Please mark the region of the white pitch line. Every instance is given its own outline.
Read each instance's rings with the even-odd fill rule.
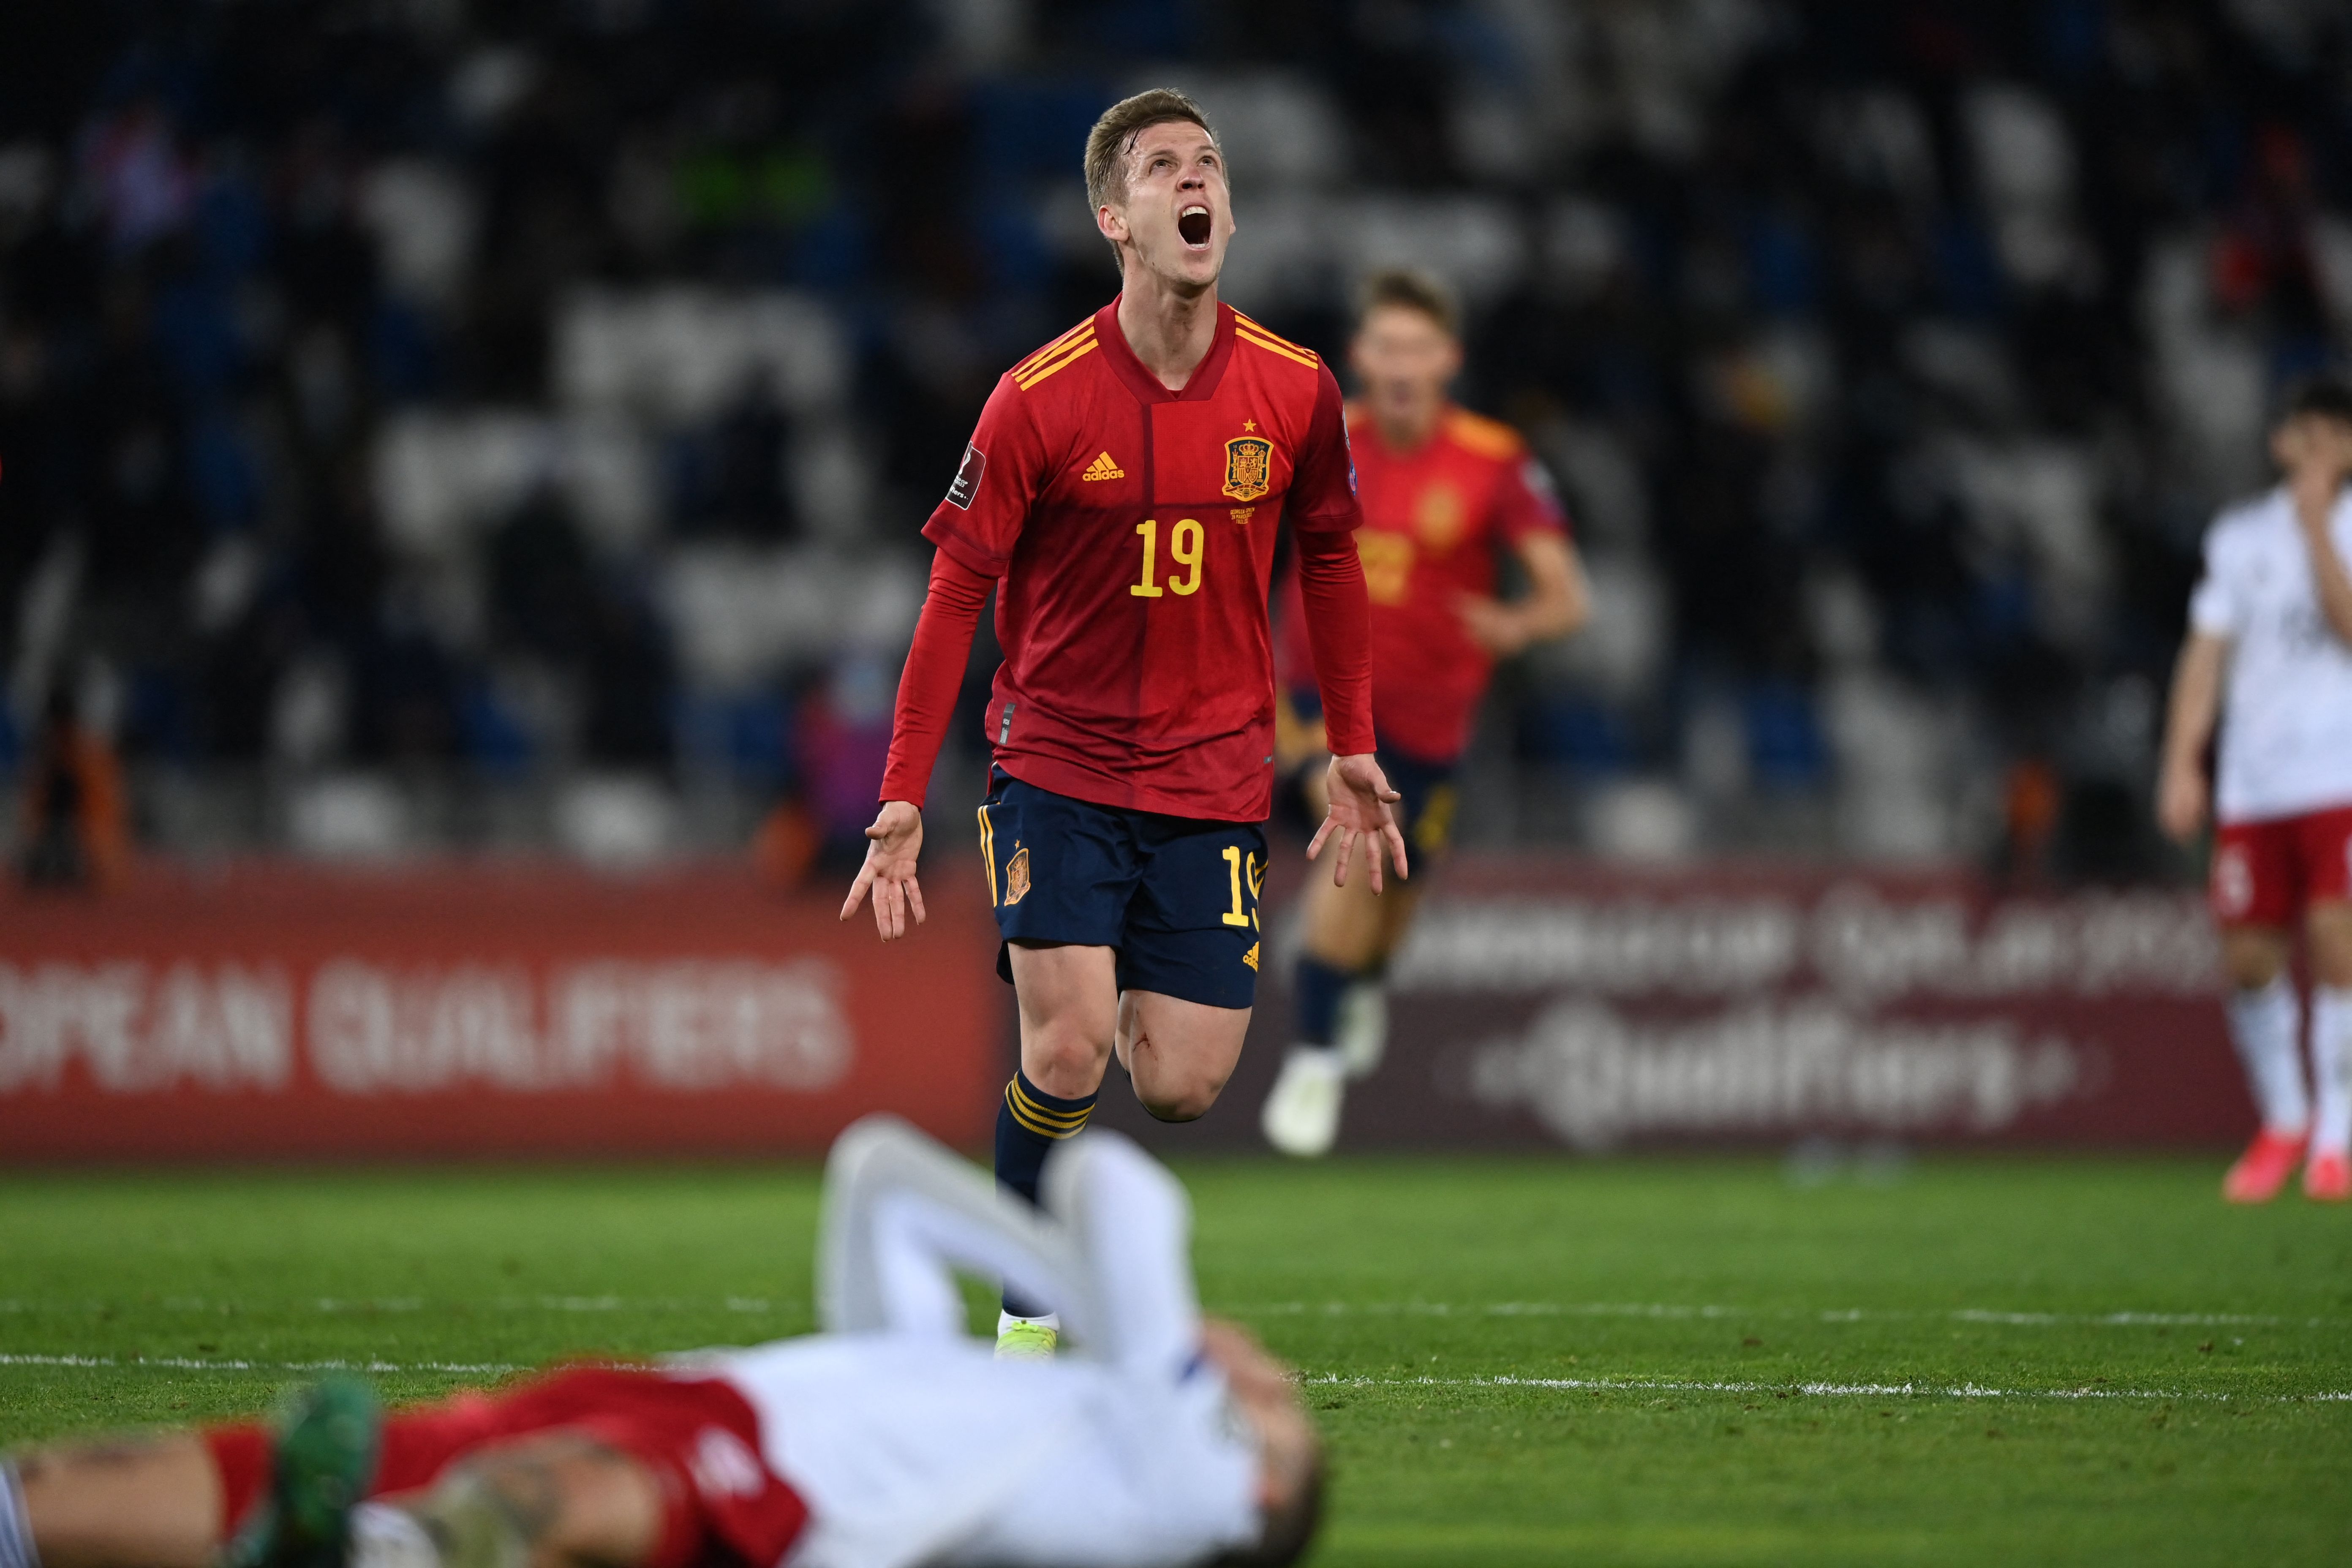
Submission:
[[[608,1296],[503,1297],[481,1301],[434,1302],[419,1297],[369,1299],[319,1298],[288,1301],[219,1300],[190,1297],[164,1298],[161,1302],[139,1303],[173,1312],[244,1313],[308,1310],[329,1315],[425,1311],[436,1306],[470,1310],[585,1313],[635,1311],[685,1312],[721,1310],[740,1314],[772,1314],[781,1310],[769,1299],[732,1296],[716,1300],[634,1299]],[[0,1298],[0,1313],[79,1313],[124,1303],[96,1301],[44,1301]]]
[[[2258,1404],[2352,1403],[2352,1391],[2327,1390],[2292,1394],[2237,1394],[2216,1391],[2122,1388],[2021,1389],[1961,1384],[1806,1382],[1798,1384],[1646,1378],[1534,1378],[1505,1374],[1458,1378],[1366,1376],[1323,1373],[1303,1379],[1308,1385],[1347,1387],[1521,1388],[1565,1392],[1637,1392],[1771,1394],[1780,1396],[2083,1401],[2105,1400]],[[533,1369],[522,1363],[322,1360],[282,1361],[182,1357],[119,1358],[108,1356],[0,1352],[0,1365],[209,1371],[427,1373],[505,1375]]]
[[[1696,1321],[1740,1319],[1812,1320],[1827,1323],[1936,1321],[2007,1327],[2334,1327],[2343,1320],[2224,1312],[2165,1312],[2140,1310],[2080,1313],[1972,1308],[1938,1312],[1892,1309],[1795,1309],[1706,1303],[1506,1301],[1465,1304],[1423,1300],[1292,1302],[1226,1305],[1223,1310],[1252,1316],[1582,1317]],[[433,1302],[418,1297],[368,1299],[318,1298],[301,1301],[262,1302],[166,1297],[159,1305],[166,1311],[231,1314],[309,1310],[330,1315],[419,1312],[436,1307],[578,1313],[725,1311],[735,1315],[801,1315],[765,1298],[728,1297],[714,1301],[608,1296],[497,1297],[481,1302]],[[0,1313],[79,1314],[121,1303],[34,1301],[0,1298]]]
[[[1255,1316],[1310,1316],[1620,1317],[1677,1321],[1757,1318],[1785,1320],[1808,1319],[1826,1322],[1942,1321],[1992,1325],[2034,1327],[2250,1326],[2320,1328],[2334,1325],[2337,1320],[2231,1313],[2171,1313],[2126,1310],[2103,1313],[2064,1313],[1967,1309],[1940,1312],[1870,1309],[1810,1310],[1679,1303],[1514,1301],[1461,1304],[1425,1301],[1323,1302],[1288,1301],[1226,1309]]]
[[[1758,1319],[1835,1323],[1935,1321],[2001,1327],[2213,1327],[2326,1328],[2342,1326],[2344,1320],[2225,1312],[2165,1312],[2131,1310],[2086,1314],[1971,1307],[1937,1312],[1894,1309],[1801,1309],[1704,1303],[1508,1301],[1465,1303],[1417,1300],[1293,1302],[1227,1304],[1222,1310],[1247,1316],[1342,1316],[1631,1318],[1672,1321]],[[170,1297],[158,1303],[165,1311],[233,1314],[308,1310],[329,1315],[420,1312],[434,1308],[595,1314],[637,1311],[678,1313],[718,1310],[739,1315],[802,1316],[796,1308],[782,1308],[765,1298],[728,1297],[718,1300],[633,1299],[607,1296],[499,1297],[479,1302],[434,1302],[416,1297],[366,1299],[316,1298],[299,1301],[262,1302]],[[65,1302],[0,1299],[0,1313],[77,1315],[123,1304],[96,1301]]]
[[[2221,1313],[2174,1313],[2125,1311],[2091,1315],[1970,1310],[1955,1310],[1948,1314],[1952,1321],[2023,1326],[2066,1325],[2107,1326],[2282,1326],[2294,1324],[2295,1321],[2274,1316]],[[2324,1327],[2329,1320],[2315,1318],[2302,1321],[2301,1326]]]
[[[1575,1392],[1643,1392],[1772,1394],[1779,1396],[1924,1398],[2083,1401],[2107,1400],[2273,1404],[2352,1402],[2352,1391],[2322,1391],[2295,1394],[2237,1394],[2215,1391],[2118,1388],[2027,1389],[2000,1388],[1973,1384],[1803,1383],[1800,1384],[1640,1378],[1534,1378],[1502,1375],[1456,1378],[1349,1376],[1333,1373],[1307,1376],[1308,1385],[1351,1387],[1523,1388]]]
[[[520,1363],[471,1363],[441,1362],[397,1363],[380,1360],[357,1361],[340,1359],[271,1362],[239,1359],[181,1357],[137,1357],[126,1359],[106,1356],[0,1352],[0,1365],[16,1365],[89,1368],[163,1368],[178,1370],[303,1372],[355,1371],[376,1373],[441,1373],[507,1374],[530,1369]]]

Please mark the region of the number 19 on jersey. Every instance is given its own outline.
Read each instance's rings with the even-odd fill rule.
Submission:
[[[1197,593],[1201,585],[1205,532],[1197,519],[1179,519],[1171,532],[1168,550],[1171,565],[1182,571],[1181,578],[1171,574],[1164,586],[1158,581],[1158,520],[1150,518],[1136,525],[1135,531],[1141,541],[1140,581],[1129,586],[1130,595],[1157,599],[1169,590],[1182,597]]]

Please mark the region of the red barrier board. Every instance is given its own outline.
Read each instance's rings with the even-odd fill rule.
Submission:
[[[1990,1145],[2228,1145],[2252,1134],[2256,1119],[2226,1037],[2214,932],[2198,895],[2170,889],[2004,891],[1972,875],[1759,866],[1637,873],[1559,856],[1465,855],[1436,870],[1413,933],[1390,972],[1391,1042],[1382,1069],[1349,1090],[1341,1148],[1612,1148],[1838,1140]],[[1257,1148],[1256,1115],[1291,1034],[1290,963],[1298,950],[1296,858],[1279,852],[1267,892],[1269,962],[1242,1064],[1211,1116],[1184,1128],[1157,1128],[1115,1080],[1097,1120],[1137,1132],[1160,1149]]]
[[[984,1142],[992,1125],[1010,995],[991,973],[995,937],[976,879],[938,875],[928,923],[914,939],[883,946],[867,918],[837,923],[835,894],[779,895],[734,868],[706,868],[622,880],[541,863],[364,873],[251,864],[208,876],[157,870],[104,896],[0,893],[0,1160],[817,1153],[856,1116],[887,1109],[959,1145]]]

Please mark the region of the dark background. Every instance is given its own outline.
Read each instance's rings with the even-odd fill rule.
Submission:
[[[1569,495],[1598,593],[1593,629],[1505,671],[1474,755],[1465,830],[1487,843],[1559,842],[1634,860],[1760,849],[1877,860],[1985,860],[2026,879],[2183,876],[2144,824],[2155,729],[2201,530],[2217,506],[2267,483],[2258,437],[2279,385],[2342,353],[2352,321],[2352,29],[2341,6],[2284,0],[1810,5],[992,0],[971,5],[758,0],[131,4],[26,7],[0,56],[0,765],[21,768],[44,700],[63,689],[126,759],[140,842],[177,856],[282,848],[339,858],[553,847],[611,865],[740,846],[786,801],[785,874],[863,825],[926,558],[916,535],[995,375],[1116,287],[1076,179],[1085,129],[1117,95],[1162,80],[1196,92],[1229,142],[1241,224],[1225,294],[1289,336],[1339,355],[1350,282],[1372,264],[1416,260],[1448,276],[1472,305],[1467,403],[1522,426]],[[961,724],[942,798],[965,799],[979,769],[978,721]]]

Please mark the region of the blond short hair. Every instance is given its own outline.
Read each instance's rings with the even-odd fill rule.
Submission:
[[[1161,123],[1185,121],[1198,125],[1216,145],[1216,134],[1199,105],[1185,94],[1171,89],[1151,89],[1123,100],[1103,111],[1087,136],[1084,158],[1084,173],[1090,212],[1122,201],[1126,193],[1128,159],[1141,131]]]
[[[1394,307],[1416,310],[1427,317],[1450,337],[1460,337],[1460,303],[1450,288],[1432,273],[1421,269],[1398,268],[1377,270],[1365,279],[1358,292],[1358,321],[1360,325],[1377,309]]]

